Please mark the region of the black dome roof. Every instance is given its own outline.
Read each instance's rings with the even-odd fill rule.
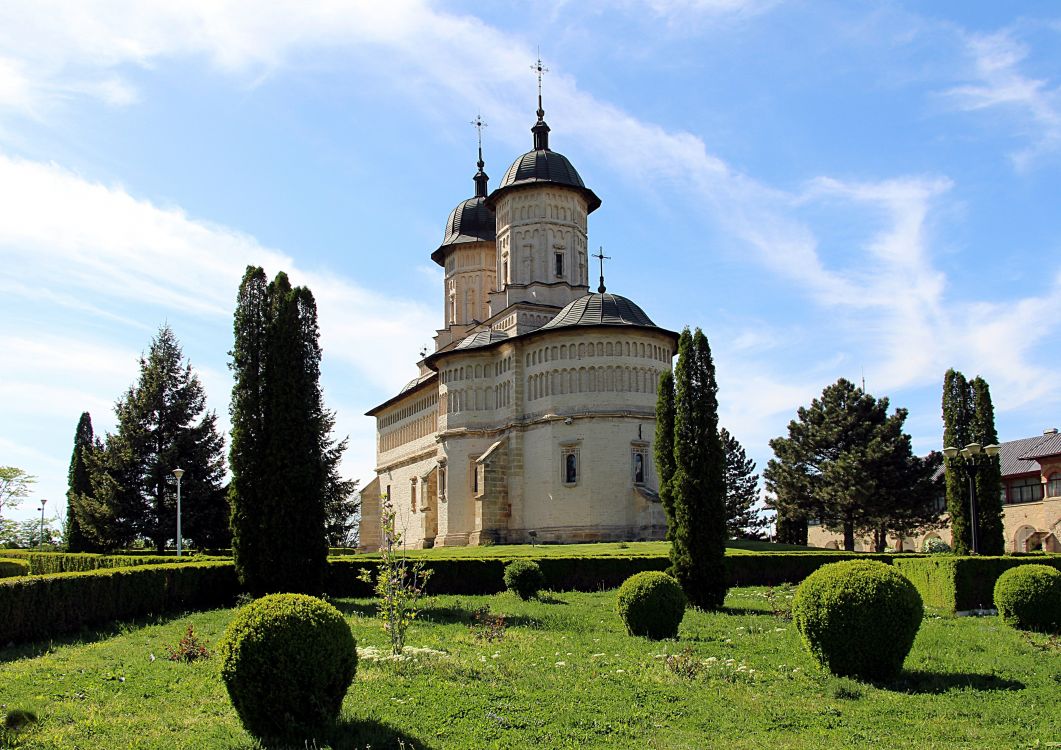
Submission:
[[[489,345],[510,338],[505,333],[492,329],[480,331],[468,336],[458,343],[458,345],[453,349],[457,350],[477,348]]]
[[[552,329],[575,326],[622,326],[657,327],[638,305],[627,298],[609,293],[591,293],[573,301],[566,306],[551,320],[538,330]]]
[[[532,150],[517,158],[506,172],[499,185],[489,198],[491,204],[495,203],[498,195],[502,192],[512,188],[543,183],[562,185],[577,189],[582,193],[588,203],[588,212],[594,211],[601,205],[601,201],[591,190],[586,187],[582,179],[566,156],[546,148]]]
[[[487,204],[484,196],[475,196],[460,203],[451,212],[447,220],[444,238],[441,245],[431,256],[434,261],[440,265],[444,265],[444,249],[450,246],[465,243],[485,241],[491,242],[495,241],[496,224],[493,210]]]

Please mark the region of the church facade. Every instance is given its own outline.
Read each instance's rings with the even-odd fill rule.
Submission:
[[[532,150],[517,158],[491,193],[480,149],[474,196],[460,203],[448,217],[443,241],[430,257],[443,268],[443,326],[435,333],[435,350],[418,362],[419,374],[396,395],[366,413],[377,420],[376,478],[362,491],[361,549],[376,550],[382,544],[381,518],[385,502],[392,506],[405,545],[412,548],[509,543],[663,539],[666,530],[653,459],[656,389],[660,374],[670,369],[679,336],[657,326],[631,299],[606,292],[602,270],[596,293],[589,288],[588,216],[602,204],[565,156],[549,148],[549,130],[540,101]]]

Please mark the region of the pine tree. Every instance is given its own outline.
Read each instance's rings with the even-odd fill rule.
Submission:
[[[901,408],[888,416],[888,398],[876,399],[843,378],[823,390],[822,396],[797,412],[797,419],[789,423],[787,438],[779,437],[769,442],[775,454],[764,472],[768,490],[775,495],[778,512],[789,520],[817,518],[828,528],[843,532],[845,550],[854,550],[856,532],[873,533],[892,526],[888,510],[898,504],[896,476],[904,468],[909,452],[909,438],[902,431],[907,412]]]
[[[806,517],[799,515],[786,506],[777,510],[775,537],[777,543],[802,546],[806,546],[808,542],[808,525]]]
[[[186,469],[182,484],[182,518],[188,518],[187,535],[195,543],[227,541],[223,520],[227,514],[222,483],[224,473],[223,442],[216,429],[216,415],[205,411],[205,393],[198,377],[184,360],[181,348],[169,326],[163,326],[152,341],[147,355],[141,358],[139,379],[116,405],[117,432],[107,436],[103,450],[85,458],[91,477],[91,498],[81,505],[86,510],[79,518],[83,529],[100,545],[123,546],[146,537],[159,552],[176,539],[176,482],[171,472],[176,468]]]
[[[675,471],[674,444],[674,427],[675,409],[674,377],[672,371],[668,370],[660,374],[656,410],[656,426],[654,448],[655,463],[659,480],[659,495],[668,526],[667,539],[671,539],[671,532],[675,524],[673,503],[670,484]]]
[[[722,606],[727,588],[724,560],[726,535],[725,510],[725,461],[718,431],[717,386],[713,361],[707,339],[699,329],[692,335],[686,327],[679,340],[678,362],[675,370],[674,473],[669,484],[673,505],[675,522],[671,534],[671,572],[680,583],[691,603],[704,609],[716,609]]]
[[[85,513],[83,497],[92,495],[91,478],[89,470],[89,453],[99,448],[95,437],[89,412],[82,412],[75,434],[75,440],[68,474],[66,548],[68,552],[97,552],[103,549],[82,529]]]
[[[726,519],[727,535],[731,538],[761,538],[761,533],[766,524],[754,507],[759,500],[758,483],[758,476],[755,472],[755,462],[747,456],[745,450],[737,439],[723,427],[719,431],[719,437],[725,457],[726,509]]]
[[[309,289],[292,286],[282,271],[267,286],[263,269],[249,267],[240,288],[234,325],[235,341],[232,366],[236,376],[232,404],[233,441],[231,454],[234,552],[241,581],[253,594],[280,591],[318,593],[323,590],[327,566],[326,503],[345,492],[337,468],[346,441],[335,443],[329,435],[335,419],[324,407],[319,382],[320,349],[316,305]]]

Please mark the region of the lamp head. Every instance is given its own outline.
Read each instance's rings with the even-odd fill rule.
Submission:
[[[971,455],[980,455],[982,448],[981,444],[976,442],[971,442],[966,447]]]
[[[958,455],[959,451],[956,447],[950,446],[943,448],[944,457],[950,458],[954,458]]]
[[[960,452],[963,458],[967,459],[971,459],[973,453],[968,446],[961,449]]]
[[[172,473],[179,480],[180,480],[185,472],[184,470],[180,468],[175,468]]]
[[[1000,450],[1000,446],[996,444],[991,444],[984,447],[984,452],[989,456],[997,456]]]

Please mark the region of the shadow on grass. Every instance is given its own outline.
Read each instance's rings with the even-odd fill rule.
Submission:
[[[775,613],[769,610],[743,607],[734,607],[726,606],[716,612],[721,614],[742,616],[761,616],[776,617]]]
[[[979,691],[1015,691],[1024,689],[1026,685],[1018,681],[1002,678],[995,675],[978,673],[948,673],[908,670],[891,680],[873,683],[876,687],[891,691],[912,694],[941,694],[957,689],[971,689]]]
[[[328,731],[326,736],[318,740],[308,740],[295,743],[282,741],[264,741],[244,746],[239,750],[306,750],[306,748],[327,747],[337,750],[363,750],[367,748],[382,750],[431,750],[431,746],[423,740],[385,724],[373,721],[340,720],[337,725]],[[321,744],[322,739],[327,744]]]
[[[472,610],[459,607],[446,606],[442,607],[426,607],[420,611],[419,619],[438,624],[457,624],[472,625],[476,623],[475,615],[477,610]],[[538,619],[521,615],[514,615],[490,611],[494,614],[504,614],[505,624],[509,626],[539,627],[543,624]]]
[[[566,605],[569,603],[545,592],[541,592],[535,598],[539,603],[551,605]]]
[[[0,664],[25,659],[31,659],[46,655],[59,647],[85,645],[107,640],[147,626],[161,625],[186,617],[190,612],[180,612],[168,614],[147,616],[120,621],[101,626],[86,626],[76,631],[55,635],[49,638],[21,643],[3,645],[0,649]]]

